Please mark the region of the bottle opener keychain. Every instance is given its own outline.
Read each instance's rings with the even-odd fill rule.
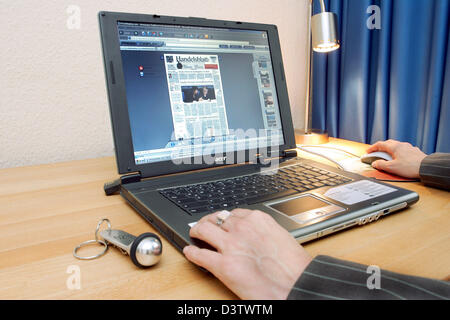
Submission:
[[[107,219],[101,219],[97,225],[95,233],[95,239],[86,241],[74,248],[73,253],[74,257],[81,260],[90,260],[98,258],[104,255],[108,249],[109,246],[111,245],[117,248],[124,254],[129,256],[135,265],[141,268],[146,268],[154,265],[158,263],[161,257],[162,251],[162,244],[160,239],[156,234],[150,233],[144,233],[136,237],[128,233],[121,230],[115,230],[111,229],[111,222]],[[83,257],[78,255],[78,251],[81,247],[89,245],[94,243],[98,243],[104,247],[103,251],[96,255]],[[107,222],[108,228],[100,232],[100,236],[103,240],[99,239],[99,230],[103,222]]]

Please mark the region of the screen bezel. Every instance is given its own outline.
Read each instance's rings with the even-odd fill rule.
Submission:
[[[193,157],[184,161],[191,164],[176,164],[170,160],[136,165],[131,132],[122,60],[120,49],[118,30],[118,22],[142,23],[150,23],[166,25],[181,25],[199,27],[210,27],[267,31],[272,61],[272,68],[274,74],[284,140],[284,144],[275,149],[281,153],[285,150],[296,148],[295,138],[281,52],[277,28],[275,25],[261,24],[192,18],[110,12],[98,12],[103,53],[105,76],[107,88],[117,165],[119,174],[124,174],[134,172],[140,172],[142,177],[146,177],[219,166],[229,165],[229,163],[197,164],[200,159]],[[255,161],[249,157],[256,154],[258,150],[246,149],[245,153],[244,162]],[[269,155],[276,156],[272,147],[267,149]],[[233,159],[238,159],[236,150]],[[215,157],[225,157],[225,153]],[[183,161],[177,158],[178,163]]]

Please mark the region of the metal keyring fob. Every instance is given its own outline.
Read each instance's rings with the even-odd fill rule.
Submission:
[[[146,268],[156,264],[160,261],[162,250],[162,243],[160,239],[156,234],[150,233],[144,233],[137,237],[121,230],[106,229],[100,232],[100,236],[109,244],[115,246],[128,254],[135,265],[141,268]]]

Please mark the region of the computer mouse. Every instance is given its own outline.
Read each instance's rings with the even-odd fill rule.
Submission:
[[[393,160],[391,156],[388,153],[384,152],[375,152],[367,154],[361,156],[361,161],[370,165],[375,161],[378,160],[384,160],[389,161]]]

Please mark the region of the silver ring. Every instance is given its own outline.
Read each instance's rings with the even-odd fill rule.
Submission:
[[[230,217],[232,213],[228,211],[224,210],[219,213],[216,218],[216,223],[219,227],[223,225],[223,223]]]
[[[81,260],[91,260],[100,257],[105,254],[108,248],[108,246],[105,241],[99,240],[90,240],[83,242],[76,247],[74,248],[73,253],[74,257]],[[78,255],[77,252],[81,247],[86,246],[93,243],[98,243],[104,246],[104,250],[103,251],[96,255],[84,257]]]
[[[103,219],[102,219],[98,222],[95,233],[95,241],[102,241],[100,240],[99,240],[98,236],[98,232],[102,223],[106,221],[108,225],[108,230],[111,230],[111,224],[109,220],[110,219],[105,218]]]

